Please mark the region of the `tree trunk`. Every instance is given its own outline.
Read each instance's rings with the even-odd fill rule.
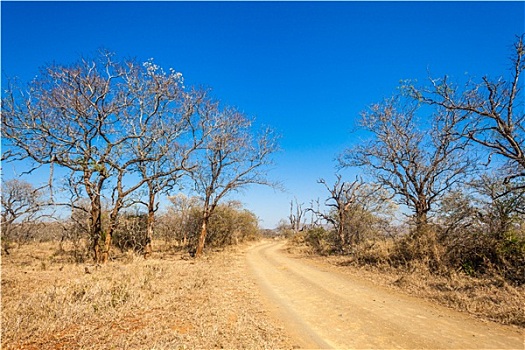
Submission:
[[[108,262],[109,258],[110,249],[112,240],[112,235],[114,231],[114,230],[111,224],[110,226],[111,226],[107,233],[106,232],[104,244],[104,249],[102,253],[102,257],[101,262],[105,264],[106,263]]]
[[[339,211],[339,215],[338,232],[340,247],[341,252],[345,251],[346,240],[345,233],[345,216],[344,209],[340,205],[338,209]]]
[[[102,214],[100,196],[96,195],[91,199],[90,228],[90,237],[92,241],[92,247],[94,254],[94,259],[96,263],[99,263],[101,258],[100,253],[100,239],[102,236]]]
[[[206,237],[207,233],[207,228],[209,217],[205,215],[203,218],[202,226],[201,228],[201,232],[198,243],[195,255],[196,259],[197,258],[202,254],[204,247]]]
[[[146,245],[144,249],[144,258],[146,259],[151,255],[152,251],[152,242],[154,227],[155,215],[153,207],[150,207],[148,210],[147,224],[146,239]]]
[[[152,251],[152,242],[154,230],[155,216],[155,191],[152,182],[147,182],[149,195],[148,208],[147,224],[146,231],[146,244],[144,248],[144,259],[147,259],[151,255]]]
[[[116,204],[111,214],[110,215],[110,222],[108,231],[106,232],[104,244],[104,249],[102,253],[102,263],[106,264],[109,260],[109,256],[111,248],[112,238],[113,233],[115,232],[118,224],[118,218],[119,204]]]
[[[345,249],[346,242],[345,238],[344,227],[340,222],[339,224],[338,231],[340,246],[341,251],[344,251]]]
[[[419,211],[421,212],[416,212],[415,217],[416,215],[416,223],[415,238],[420,237],[424,235],[428,223],[427,212],[428,211]]]
[[[185,228],[182,229],[184,229],[183,236],[183,241],[182,243],[183,247],[187,247],[188,243],[188,236],[187,232]],[[185,227],[184,225],[183,227]]]

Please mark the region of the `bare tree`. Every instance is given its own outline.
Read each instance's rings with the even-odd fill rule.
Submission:
[[[138,201],[146,206],[147,210],[146,235],[146,245],[144,249],[144,258],[148,257],[152,250],[152,242],[155,219],[155,213],[158,209],[158,194],[167,193],[178,184],[185,171],[191,170],[188,160],[192,152],[203,142],[195,136],[193,123],[197,123],[194,111],[195,107],[206,95],[206,91],[196,91],[186,92],[182,87],[182,76],[172,70],[168,75],[151,60],[143,64],[146,69],[139,74],[128,75],[128,84],[136,102],[134,108],[129,108],[126,114],[130,121],[126,126],[126,134],[137,136],[130,139],[129,148],[131,153],[128,164],[118,170],[119,180],[130,170],[138,173],[141,179],[134,187],[130,187],[127,191],[118,191],[122,187],[117,185],[117,198],[124,199],[141,186],[145,188],[147,199]],[[121,202],[120,207],[113,210],[115,221],[119,210],[125,204]]]
[[[461,114],[460,119],[466,123],[462,135],[487,149],[490,153],[489,159],[494,155],[498,155],[507,160],[506,174],[506,181],[525,177],[525,117],[523,99],[522,83],[520,77],[525,68],[525,48],[524,37],[523,35],[515,42],[511,66],[511,75],[508,80],[502,77],[494,79],[484,76],[479,83],[469,81],[463,91],[449,81],[448,76],[441,79],[431,79],[432,87],[419,89],[412,86],[410,88],[413,95],[418,99],[431,105],[437,105],[453,113]],[[517,188],[523,188],[522,184]]]
[[[304,203],[299,203],[296,197],[295,200],[295,204],[294,201],[290,201],[290,209],[289,220],[291,229],[295,232],[297,232],[301,231],[305,224],[305,219],[306,221],[305,215],[307,211],[303,208]],[[295,213],[294,210],[294,205],[295,207]]]
[[[107,166],[107,159],[113,148],[114,141],[107,142],[111,147],[105,147],[101,140],[108,140],[111,133],[107,128],[108,124],[112,126],[113,114],[121,107],[122,101],[112,101],[110,97],[110,85],[121,75],[108,54],[103,60],[95,63],[83,60],[78,64],[70,67],[53,65],[43,68],[39,78],[35,78],[26,90],[10,84],[5,96],[2,100],[2,135],[8,146],[3,159],[19,159],[30,158],[39,165],[48,164],[57,164],[66,168],[76,175],[75,182],[81,182],[91,203],[90,214],[90,230],[96,260],[99,254],[98,245],[102,233],[101,214],[101,199],[103,186],[110,175],[110,171]]]
[[[364,220],[365,213],[376,214],[387,211],[390,202],[389,198],[379,186],[368,184],[359,179],[349,182],[342,181],[341,175],[337,174],[336,181],[333,186],[329,186],[324,179],[319,179],[318,183],[324,185],[329,193],[329,195],[324,204],[329,208],[328,214],[317,209],[309,208],[310,211],[333,226],[336,232],[337,238],[336,245],[341,251],[345,250],[347,245],[353,246],[362,239],[362,235],[359,229],[354,225],[350,227],[352,222]]]
[[[505,235],[517,229],[525,220],[525,190],[521,189],[508,190],[511,184],[505,182],[504,177],[495,173],[490,174],[484,174],[479,178],[471,182],[469,186],[450,193],[442,199],[440,210],[440,218],[445,230],[445,235],[454,231],[462,232],[464,236],[472,238],[476,232],[486,231],[492,237],[499,241],[505,241]]]
[[[501,242],[505,240],[505,234],[509,233],[513,229],[513,225],[522,225],[525,221],[525,189],[517,189],[509,190],[510,185],[500,178],[484,174],[478,181],[477,179],[473,184],[478,196],[477,200],[480,204],[480,215],[484,222],[488,223],[488,229],[494,238]]]
[[[170,174],[162,173],[148,174],[132,181],[132,174],[136,172],[138,165],[158,161],[165,155],[161,152],[134,152],[139,144],[143,150],[156,145],[158,140],[177,128],[162,128],[161,121],[168,116],[174,115],[177,103],[181,98],[182,78],[180,74],[173,71],[165,73],[150,61],[142,65],[130,60],[121,63],[113,61],[113,54],[103,52],[96,60],[83,59],[72,66],[49,65],[43,69],[40,76],[31,82],[27,91],[10,84],[2,101],[2,134],[8,147],[2,158],[12,160],[30,158],[40,165],[58,165],[70,171],[69,182],[73,194],[79,197],[88,196],[90,203],[90,234],[95,261],[108,261],[112,235],[118,222],[118,213],[125,206],[128,196],[142,187],[148,180]],[[109,229],[104,233],[101,218],[102,212],[101,204],[104,192],[109,190],[112,200]],[[155,133],[160,128],[165,134]]]
[[[198,165],[196,169],[190,173],[197,195],[201,197],[203,205],[202,212],[202,225],[195,255],[200,256],[204,248],[209,220],[220,201],[227,195],[233,192],[238,191],[252,184],[276,186],[267,179],[267,166],[271,164],[271,156],[277,149],[276,138],[271,130],[267,129],[259,135],[255,135],[252,129],[252,121],[239,111],[230,108],[220,109],[217,103],[209,100],[199,106],[199,113],[201,118],[199,127],[200,135],[205,142],[197,155]]]
[[[310,205],[306,210],[306,211],[311,213],[310,220],[310,225],[309,223],[310,228],[317,228],[322,226],[322,222],[326,220],[322,217],[324,216],[321,207],[320,199],[318,197],[316,200],[312,200],[310,201]]]
[[[431,118],[425,122],[430,126],[424,128],[424,123],[418,119],[417,114],[420,105],[416,100],[403,96],[396,96],[381,103],[372,105],[370,110],[362,113],[361,127],[375,136],[370,141],[347,150],[340,158],[340,165],[364,167],[370,172],[379,184],[389,189],[396,197],[400,204],[404,204],[413,210],[416,227],[416,234],[423,232],[423,227],[427,225],[428,220],[427,216],[433,205],[444,193],[458,185],[465,177],[473,163],[468,159],[465,148],[467,144],[457,136],[458,114],[454,111],[437,109]]]
[[[26,223],[34,222],[40,215],[44,205],[42,198],[42,191],[34,187],[29,183],[24,180],[13,179],[3,182],[2,187],[1,203],[2,207],[1,212],[2,245],[5,253],[9,255],[9,245],[16,225],[22,225]]]
[[[192,137],[192,124],[193,105],[199,99],[195,100],[193,95],[187,95],[182,103],[180,112],[164,118],[161,114],[156,128],[149,128],[155,142],[143,145],[144,139],[138,140],[136,151],[141,154],[140,158],[146,159],[146,155],[157,154],[154,161],[141,162],[136,166],[142,178],[146,180],[147,201],[142,203],[146,205],[148,211],[147,222],[147,244],[144,251],[145,259],[151,253],[155,219],[155,213],[158,209],[157,196],[161,193],[167,193],[178,185],[180,179],[186,171],[190,170],[191,166],[187,164],[189,157],[199,144],[199,140]],[[176,114],[180,118],[173,118]]]

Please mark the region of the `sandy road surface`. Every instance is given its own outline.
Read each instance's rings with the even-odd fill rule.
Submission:
[[[424,301],[420,299],[408,297],[373,285],[337,271],[326,264],[293,257],[284,252],[282,242],[263,242],[251,248],[247,254],[248,264],[264,294],[270,311],[284,323],[290,335],[296,339],[298,345],[303,348],[369,348],[468,349],[524,349],[524,335],[520,330],[491,323],[482,322],[462,314]]]

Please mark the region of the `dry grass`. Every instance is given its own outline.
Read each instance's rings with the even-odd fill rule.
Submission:
[[[425,264],[412,266],[411,270],[400,268],[395,268],[385,265],[380,266],[366,265],[358,265],[347,257],[335,256],[318,258],[327,261],[344,271],[367,279],[377,284],[400,291],[404,293],[434,301],[447,307],[465,312],[482,319],[494,321],[504,324],[513,325],[523,328],[525,327],[525,286],[512,286],[503,279],[498,277],[474,278],[458,272],[451,272],[446,275],[439,275],[431,274]]]
[[[473,278],[463,274],[454,273],[447,277],[424,275],[415,271],[394,281],[395,285],[416,295],[435,300],[449,307],[467,312],[478,317],[506,324],[525,327],[525,286],[516,287],[509,284],[504,280],[498,277],[486,278]]]
[[[280,327],[273,325],[264,311],[254,282],[245,278],[245,268],[241,248],[234,248],[206,256],[198,261],[181,259],[181,255],[158,253],[146,261],[132,254],[126,254],[102,267],[68,263],[62,254],[56,254],[57,244],[43,244],[23,246],[2,258],[2,349],[131,349],[240,348],[291,348],[289,341]]]
[[[302,256],[325,261],[338,267],[342,272],[363,277],[377,284],[400,291],[404,293],[434,301],[447,307],[465,312],[482,319],[525,328],[525,285],[517,286],[511,284],[496,274],[475,278],[459,271],[451,270],[437,260],[438,265],[442,268],[440,273],[431,273],[428,267],[437,262],[432,260],[440,256],[442,252],[429,250],[425,255],[426,259],[411,262],[408,266],[395,266],[390,259],[395,246],[393,241],[377,242],[351,257],[331,255],[325,256],[319,256],[311,247],[300,241],[290,240],[287,248],[290,253]]]

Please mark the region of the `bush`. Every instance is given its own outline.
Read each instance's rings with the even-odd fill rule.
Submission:
[[[237,206],[227,205],[223,205],[217,207],[209,223],[207,241],[207,245],[211,247],[222,247],[235,244],[255,238],[258,233],[258,221],[256,216],[252,213]]]
[[[140,253],[142,253],[147,243],[147,214],[124,214],[119,219],[119,224],[113,236],[113,244],[123,252],[130,250]]]
[[[259,234],[258,221],[257,217],[249,211],[244,209],[236,202],[232,202],[224,204],[219,204],[216,208],[208,224],[208,230],[205,247],[220,248],[256,238]],[[168,212],[169,217],[162,218],[164,222],[171,222],[177,225],[170,230],[167,230],[168,235],[171,231],[172,237],[182,242],[188,248],[190,252],[196,249],[202,226],[202,209],[198,206],[193,206],[184,213],[185,217],[181,217],[182,214],[172,211]]]
[[[504,234],[499,238],[487,232],[471,232],[464,232],[464,237],[445,240],[446,258],[446,264],[457,269],[462,271],[466,274],[475,277],[479,277],[483,275],[498,275],[517,285],[521,285],[525,283],[525,233],[522,231],[511,231]]]
[[[330,253],[333,249],[333,234],[321,227],[314,227],[305,231],[304,236],[304,240],[307,245],[311,247],[313,251],[319,254],[324,255]]]
[[[443,263],[444,249],[443,245],[438,242],[436,227],[429,225],[417,234],[409,234],[396,241],[390,255],[390,262],[395,267],[400,267],[411,268],[414,266],[423,266],[430,272],[434,274],[444,274],[449,269]]]

